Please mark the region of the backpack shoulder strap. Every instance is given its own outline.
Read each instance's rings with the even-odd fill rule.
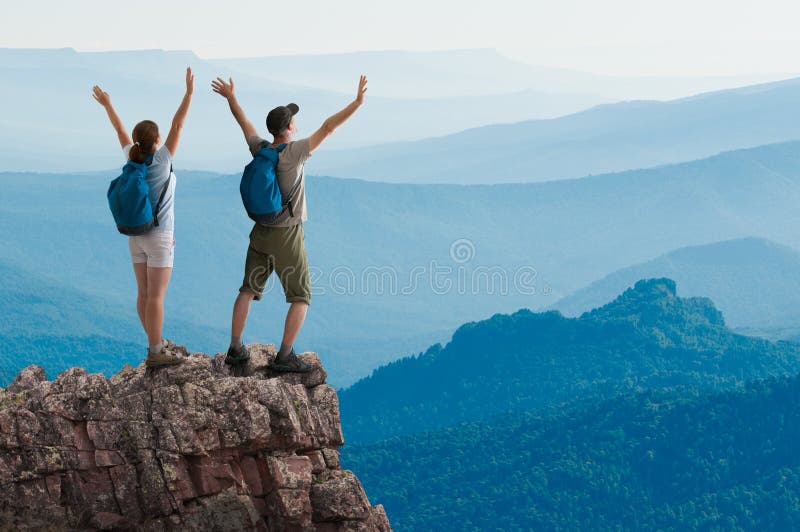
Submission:
[[[170,184],[172,178],[173,168],[171,164],[168,178],[163,188],[158,201],[156,205],[154,206],[153,211],[154,225],[157,227],[159,224],[158,219],[158,215],[160,211],[161,205],[163,201]]]
[[[289,203],[292,199],[300,184],[303,178],[303,173],[301,173],[298,177],[296,181],[293,185],[288,194],[286,202]]]

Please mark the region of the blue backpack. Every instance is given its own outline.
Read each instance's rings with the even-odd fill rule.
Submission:
[[[159,225],[158,216],[162,202],[169,187],[172,174],[172,168],[170,168],[170,176],[165,184],[155,208],[152,206],[149,195],[150,188],[146,180],[147,168],[152,160],[152,156],[144,163],[137,163],[133,161],[128,161],[123,168],[121,175],[111,181],[107,194],[109,207],[120,233],[133,236],[145,234]]]
[[[276,168],[278,161],[278,154],[285,148],[286,144],[279,145],[274,148],[270,148],[264,143],[251,162],[245,167],[240,184],[240,192],[243,204],[249,217],[257,223],[268,224],[276,220],[283,211],[284,207],[288,207],[290,216],[294,216],[292,198],[300,183],[299,179],[293,186],[287,197],[283,198],[280,190],[276,172]]]

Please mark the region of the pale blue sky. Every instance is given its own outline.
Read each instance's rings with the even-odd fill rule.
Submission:
[[[490,47],[529,63],[624,75],[713,75],[800,72],[800,39],[797,28],[800,17],[800,3],[795,0],[674,0],[657,2],[644,0],[494,0],[490,2],[463,0],[404,0],[398,3],[379,0],[297,0],[283,3],[249,0],[211,1],[160,1],[143,0],[116,2],[93,0],[14,2],[3,0],[3,16],[0,20],[0,47],[71,47],[84,51],[155,48],[192,50],[205,58],[393,49],[420,50]]]

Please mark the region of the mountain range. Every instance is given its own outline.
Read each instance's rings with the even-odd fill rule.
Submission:
[[[510,315],[498,314],[487,320],[461,326],[446,346],[434,345],[423,354],[389,363],[340,393],[345,438],[352,443],[366,443],[439,429],[470,421],[482,421],[507,412],[554,408],[561,409],[572,403],[607,398],[623,390],[676,388],[719,390],[736,387],[748,380],[800,373],[800,345],[792,343],[771,343],[765,340],[738,335],[726,328],[722,315],[707,298],[678,298],[674,281],[667,279],[642,280],[611,302],[577,318],[566,318],[556,311],[538,313],[522,310]]]
[[[334,152],[328,155],[316,171],[329,175],[393,182],[469,184],[474,183],[517,183],[565,179],[649,167],[711,156],[723,151],[785,141],[800,139],[800,127],[790,110],[800,107],[800,78],[708,93],[670,101],[631,101],[602,105],[560,118],[483,126],[452,134],[423,140],[378,145]],[[408,170],[408,161],[413,161],[413,171]]]
[[[132,305],[118,305],[113,299],[90,294],[0,262],[0,276],[3,280],[0,290],[0,298],[3,302],[2,318],[0,322],[0,387],[7,385],[20,370],[32,363],[38,364],[52,375],[74,366],[82,366],[93,372],[113,373],[126,363],[136,365],[143,358],[145,337]],[[194,325],[178,317],[171,320],[170,326],[173,337],[191,337],[204,344],[217,336],[210,327]]]
[[[781,531],[800,527],[800,466],[796,451],[800,423],[797,406],[800,399],[800,379],[796,376],[751,383],[735,391],[687,396],[655,390],[633,391],[575,411],[545,416],[528,413],[516,413],[425,434],[399,437],[368,445],[346,447],[342,462],[358,471],[366,490],[384,504],[395,531],[458,530],[747,530]]]
[[[311,176],[308,181],[309,220],[305,231],[316,287],[309,319],[300,341],[332,358],[325,361],[335,386],[348,386],[380,365],[446,340],[460,324],[523,308],[541,309],[619,269],[648,261],[672,250],[756,235],[784,246],[800,247],[795,227],[800,223],[800,144],[786,143],[727,153],[703,160],[652,169],[541,184],[455,186],[391,184]],[[79,291],[97,301],[99,310],[121,309],[133,330],[139,331],[133,309],[135,291],[125,239],[115,232],[103,195],[116,171],[82,174],[0,173],[4,193],[0,198],[0,261],[21,274]],[[190,324],[205,329],[207,334],[184,337],[190,348],[212,353],[226,348],[230,306],[240,282],[250,226],[238,198],[238,176],[191,172],[180,166],[180,155],[175,164],[178,183],[176,209],[176,269],[167,298],[167,316],[180,316]],[[272,341],[280,332],[284,305],[274,285],[263,302],[255,305],[244,340]],[[442,269],[449,286],[435,287],[434,273]],[[765,260],[781,260],[779,254],[764,254]],[[755,274],[756,284],[771,282]],[[174,334],[169,318],[166,335]],[[416,316],[410,331],[408,316]]]
[[[788,114],[774,111],[796,106],[794,81],[783,82],[787,89],[750,85],[773,77],[675,79],[621,78],[527,65],[490,50],[459,50],[435,52],[388,52],[206,60],[189,51],[146,50],[113,52],[80,52],[70,49],[0,49],[1,100],[10,102],[0,119],[0,171],[91,171],[111,166],[118,160],[116,140],[104,113],[89,95],[95,83],[106,89],[128,129],[146,117],[167,128],[183,93],[183,70],[192,65],[197,87],[180,150],[189,169],[227,172],[239,167],[245,154],[238,130],[224,102],[210,91],[209,83],[215,76],[235,77],[240,102],[261,131],[267,110],[290,101],[300,103],[299,135],[309,135],[329,116],[347,104],[354,94],[359,73],[372,77],[369,103],[319,151],[338,152],[317,173],[384,181],[462,183],[529,182],[641,167],[707,156],[719,151],[797,138]],[[743,86],[738,90],[703,95],[695,105],[692,99],[667,102],[634,101],[582,111],[599,104],[623,100],[685,97],[699,92]],[[413,161],[414,171],[408,172],[403,161]],[[676,131],[689,132],[684,140],[675,136]],[[58,91],[51,91],[53,79],[58,79]],[[36,149],[47,138],[48,150]]]
[[[396,530],[730,529],[789,530],[800,524],[800,462],[797,457],[800,345],[745,337],[731,332],[710,299],[677,297],[675,283],[668,279],[641,280],[609,303],[578,318],[566,318],[554,311],[537,314],[524,311],[462,326],[447,346],[434,346],[424,354],[387,365],[339,394],[345,440],[343,462],[358,471],[367,490],[381,499]]]
[[[632,99],[671,99],[729,87],[749,85],[782,78],[774,76],[690,77],[683,78],[610,76],[559,68],[532,65],[507,57],[493,49],[462,49],[424,52],[398,51],[367,51],[363,52],[215,59],[210,62],[252,76],[265,77],[286,83],[296,84],[339,92],[350,92],[353,79],[368,72],[373,87],[382,95],[394,98],[449,98],[467,95],[497,95],[494,108],[498,111],[510,105],[503,95],[531,91],[554,95],[591,95],[613,101]]]
[[[750,331],[773,332],[785,337],[791,330],[796,333],[800,324],[800,254],[794,249],[760,238],[744,238],[678,249],[646,262],[618,270],[558,301],[551,307],[568,316],[575,316],[599,306],[640,279],[652,277],[669,277],[676,281],[683,296],[708,295],[723,313],[729,326]]]
[[[77,52],[71,49],[28,50],[0,48],[0,68],[4,81],[0,88],[0,100],[8,103],[0,120],[0,171],[91,171],[112,166],[120,159],[116,138],[103,110],[91,99],[91,87],[98,83],[107,91],[129,132],[138,120],[153,119],[166,131],[184,92],[184,70],[191,65],[195,74],[195,92],[181,143],[181,155],[191,169],[229,172],[243,165],[242,158],[248,154],[242,142],[241,134],[223,99],[210,91],[210,81],[218,76],[234,77],[239,101],[256,127],[266,135],[265,114],[273,107],[297,101],[303,111],[298,116],[299,135],[309,135],[321,125],[324,119],[343,108],[355,97],[359,71],[338,91],[304,85],[301,81],[277,81],[270,70],[258,69],[250,75],[217,62],[207,61],[188,51]],[[379,83],[369,94],[369,104],[336,133],[320,151],[444,134],[491,123],[558,116],[610,100],[589,94],[546,93],[532,89],[519,89],[502,94],[506,108],[497,108],[496,90],[487,95],[468,90],[445,96],[382,94]],[[477,55],[476,69],[496,58]],[[52,80],[58,80],[58,91],[52,91]],[[49,149],[38,149],[45,138]],[[435,61],[447,62],[446,54]]]

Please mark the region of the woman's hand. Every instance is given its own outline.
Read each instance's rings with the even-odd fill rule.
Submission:
[[[356,100],[359,105],[363,104],[365,94],[367,90],[367,80],[366,76],[362,75],[360,77],[357,93]]]
[[[186,79],[185,77],[186,85],[186,94],[193,94],[194,76],[190,67],[187,67],[186,72]]]
[[[108,93],[103,91],[99,86],[95,85],[93,88],[93,97],[98,103],[104,107],[107,107],[111,105],[111,101],[110,97]]]
[[[173,119],[169,133],[164,144],[167,148],[174,158],[179,143],[181,132],[187,116],[189,109],[191,103],[194,85],[194,76],[190,67],[187,67],[185,79],[186,85],[186,92]]]
[[[93,88],[93,97],[99,104],[103,106],[107,113],[113,127],[117,134],[121,147],[124,147],[132,143],[132,142],[121,121],[111,104],[111,100],[109,94],[103,91],[99,86],[95,85]]]

